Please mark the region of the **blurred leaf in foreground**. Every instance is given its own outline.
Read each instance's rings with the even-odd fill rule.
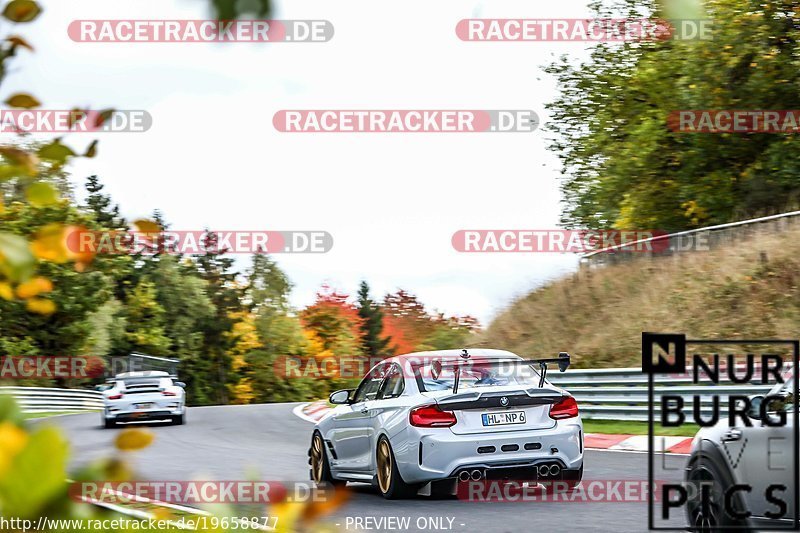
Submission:
[[[154,436],[152,432],[137,428],[129,428],[122,431],[115,440],[115,446],[122,451],[134,451],[148,447],[154,441]]]
[[[36,207],[40,207],[52,204],[58,202],[59,196],[57,192],[53,186],[45,182],[33,182],[27,189],[26,196],[30,204]]]
[[[5,475],[0,477],[0,500],[4,505],[4,509],[12,509],[14,515],[20,517],[38,516],[50,499],[64,489],[67,452],[67,443],[56,427],[46,426],[23,438],[17,433],[10,431],[7,437],[9,444],[19,446],[20,439],[25,441],[24,447],[16,456],[6,471]]]
[[[56,310],[56,304],[50,300],[39,298],[31,298],[26,301],[26,309],[31,312],[43,315],[52,315]]]
[[[41,102],[37,99],[31,95],[26,93],[16,93],[7,99],[5,103],[11,107],[29,109],[35,108],[40,106]]]
[[[51,292],[53,289],[53,283],[48,279],[40,276],[20,284],[17,288],[17,296],[20,298],[25,299],[33,297],[45,292]]]
[[[6,7],[3,12],[3,16],[10,21],[19,23],[24,22],[29,22],[35,19],[41,12],[41,7],[33,0],[12,0]]]
[[[26,239],[18,235],[7,233],[0,233],[0,272],[8,279],[12,281],[18,281],[28,277],[32,274],[35,263],[35,259],[29,248]]]

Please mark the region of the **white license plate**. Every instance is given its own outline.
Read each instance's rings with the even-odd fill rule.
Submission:
[[[526,422],[525,411],[511,411],[513,412],[489,413],[482,414],[482,422],[483,426],[495,426],[499,425],[522,424]]]
[[[140,403],[134,405],[135,409],[139,410],[150,409],[153,407],[153,403]]]

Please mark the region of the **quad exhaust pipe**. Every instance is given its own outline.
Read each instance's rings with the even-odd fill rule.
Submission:
[[[558,477],[561,473],[561,466],[556,463],[552,463],[548,464],[542,464],[536,467],[536,471],[540,478],[553,478]],[[479,481],[486,478],[486,471],[481,469],[466,469],[460,471],[457,476],[458,480],[462,482],[475,481]]]
[[[554,477],[559,475],[561,471],[560,465],[556,464],[551,464],[549,465],[545,464],[539,466],[537,470],[540,477]]]
[[[464,482],[471,481],[479,481],[485,477],[485,472],[479,469],[474,469],[472,470],[463,470],[459,472],[458,477],[459,481]]]

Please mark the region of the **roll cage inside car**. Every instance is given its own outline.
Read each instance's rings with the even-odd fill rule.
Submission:
[[[361,401],[396,398],[402,394],[405,386],[402,369],[397,362],[387,362],[385,363],[380,363],[373,368],[361,382],[350,399],[349,403],[357,403]]]

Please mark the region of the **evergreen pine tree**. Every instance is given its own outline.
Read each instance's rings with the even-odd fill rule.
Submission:
[[[383,314],[379,306],[369,297],[369,287],[366,281],[361,281],[358,293],[358,314],[362,319],[361,327],[362,333],[362,344],[365,354],[371,357],[380,357],[390,355],[387,347],[391,338],[381,336],[383,329]]]

